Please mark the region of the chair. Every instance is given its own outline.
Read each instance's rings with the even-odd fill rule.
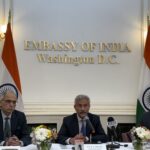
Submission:
[[[122,141],[125,142],[132,142],[131,133],[130,132],[126,132],[121,134],[122,137]]]

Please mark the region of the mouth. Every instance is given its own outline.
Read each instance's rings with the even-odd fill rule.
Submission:
[[[9,109],[6,111],[11,112],[15,109]]]
[[[80,112],[80,115],[86,115],[88,113],[84,112]]]

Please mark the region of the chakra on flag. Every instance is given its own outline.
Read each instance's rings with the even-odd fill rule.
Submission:
[[[148,87],[144,92],[143,94],[142,101],[145,108],[146,109],[149,111],[150,111],[150,87]]]

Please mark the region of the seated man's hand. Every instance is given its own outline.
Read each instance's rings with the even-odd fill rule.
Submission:
[[[20,140],[17,138],[19,137],[13,136],[9,138],[8,138],[5,143],[6,146],[20,146],[21,144]]]
[[[84,142],[86,139],[82,134],[78,134],[72,138],[70,138],[69,143],[71,144],[75,144],[76,139],[77,140],[80,140]]]

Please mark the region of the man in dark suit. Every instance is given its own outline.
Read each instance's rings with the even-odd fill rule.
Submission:
[[[75,99],[74,106],[76,113],[66,117],[64,117],[62,125],[60,130],[58,134],[58,143],[63,144],[75,144],[76,140],[83,140],[84,143],[93,142],[95,143],[100,142],[105,142],[107,141],[107,137],[103,129],[100,121],[100,117],[96,115],[89,113],[90,105],[90,100],[88,96],[84,95],[78,95]]]
[[[9,89],[5,89],[4,91],[0,93],[1,94],[0,97],[0,145],[13,146],[25,146],[31,143],[31,139],[29,135],[25,114],[19,111],[15,110],[17,99],[16,93],[15,93]]]
[[[145,127],[149,129],[150,129],[150,112],[145,112],[142,117],[140,124],[140,125]]]

